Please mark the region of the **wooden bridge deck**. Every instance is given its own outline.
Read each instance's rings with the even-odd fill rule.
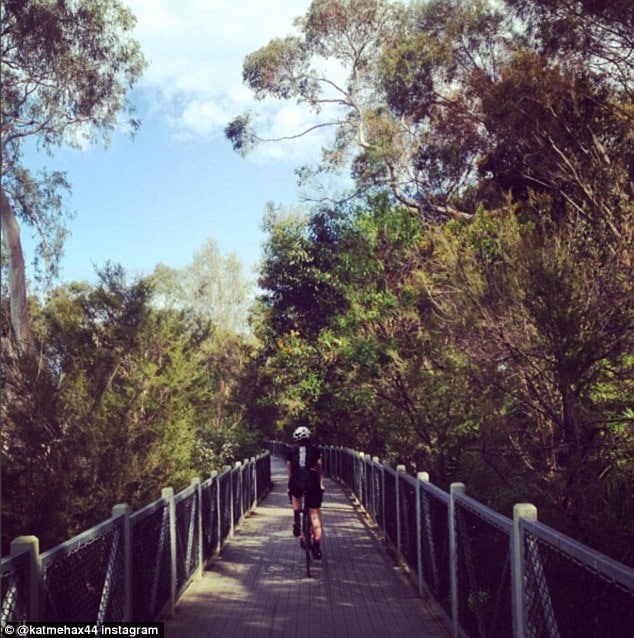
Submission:
[[[273,489],[253,514],[246,519],[199,580],[192,583],[178,602],[174,617],[165,622],[165,637],[170,638],[256,638],[265,637],[334,638],[401,637],[446,638],[450,634],[442,612],[432,598],[419,598],[417,589],[396,565],[377,536],[338,484],[326,479],[326,493],[322,510],[324,527],[323,560],[313,563],[310,580],[306,577],[303,553],[291,532],[292,516],[286,493],[286,470],[282,460],[272,457]]]

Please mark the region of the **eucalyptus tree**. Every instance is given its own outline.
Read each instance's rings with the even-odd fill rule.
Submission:
[[[1,27],[2,103],[2,171],[1,210],[2,232],[8,263],[12,326],[20,352],[35,355],[35,343],[28,311],[24,258],[20,236],[20,223],[34,227],[40,237],[40,250],[54,266],[59,257],[63,238],[62,192],[68,185],[63,175],[58,173],[33,175],[23,163],[24,145],[30,141],[48,152],[61,145],[80,147],[102,138],[107,141],[111,132],[119,125],[122,113],[127,116],[127,126],[134,130],[139,124],[126,98],[127,93],[141,75],[145,62],[138,43],[130,36],[136,20],[133,15],[119,0],[4,0],[2,4]]]
[[[242,77],[258,99],[294,100],[309,109],[316,117],[314,125],[296,135],[305,135],[317,128],[329,127],[333,130],[329,145],[324,149],[321,169],[348,166],[360,190],[377,187],[389,190],[398,204],[418,213],[424,220],[471,217],[475,206],[463,206],[460,197],[477,179],[477,162],[487,135],[478,110],[479,98],[471,88],[474,78],[495,78],[498,59],[503,53],[509,29],[502,14],[492,3],[455,1],[404,4],[387,0],[314,0],[305,15],[295,21],[300,34],[277,38],[245,58]],[[235,118],[224,130],[238,152],[248,153],[256,143],[273,140],[262,136],[257,119],[249,112]]]
[[[255,341],[249,326],[249,308],[252,302],[252,283],[243,272],[243,265],[235,254],[223,254],[215,240],[209,238],[194,254],[190,263],[183,268],[171,268],[160,263],[149,278],[153,287],[153,304],[156,309],[181,313],[182,319],[196,341],[196,365],[206,381],[201,385],[206,388],[197,404],[196,417],[193,421],[196,429],[196,460],[206,472],[234,459],[232,455],[253,451],[253,435],[245,418],[248,409],[242,390]]]
[[[161,264],[156,266],[151,278],[154,288],[154,299],[159,306],[168,307],[190,312],[202,319],[212,322],[217,334],[247,335],[248,329],[248,309],[251,302],[252,284],[243,272],[243,265],[235,253],[223,254],[217,242],[210,238],[194,254],[191,262],[183,268],[171,268]]]
[[[386,170],[391,173],[395,191],[402,198],[402,158],[388,153],[383,147],[386,143],[388,130],[377,109],[383,102],[378,80],[378,63],[383,47],[397,39],[406,18],[403,5],[377,0],[314,0],[304,16],[296,19],[300,34],[276,38],[244,59],[243,78],[258,100],[270,97],[280,100],[296,100],[319,117],[313,125],[291,137],[299,137],[321,128],[332,128],[332,143],[323,151],[323,166],[332,168],[348,163],[355,152],[375,152],[385,157]],[[254,145],[266,139],[258,131],[258,123],[251,112],[236,117],[224,130],[236,150],[243,154],[250,152]]]

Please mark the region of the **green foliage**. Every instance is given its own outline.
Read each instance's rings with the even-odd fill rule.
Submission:
[[[3,147],[3,168],[7,158],[17,159],[22,138],[34,135],[44,147],[63,143],[78,144],[84,139],[92,140],[95,134],[112,130],[122,109],[126,108],[125,95],[141,74],[145,64],[138,42],[129,37],[135,23],[133,13],[117,0],[90,0],[62,2],[39,2],[31,0],[8,0],[3,3],[2,19],[3,103],[2,133],[8,148]],[[134,126],[139,124],[133,118],[130,123]]]
[[[268,95],[281,99],[288,99],[293,97],[300,96],[304,99],[310,99],[312,85],[306,76],[307,68],[307,60],[306,51],[301,42],[298,38],[289,36],[284,39],[274,39],[265,47],[247,56],[244,63],[243,72],[243,79],[253,91],[257,99],[262,99]],[[297,75],[304,76],[302,80],[297,81]]]
[[[153,288],[153,300],[158,307],[185,311],[192,317],[195,327],[196,321],[211,322],[218,338],[223,335],[246,334],[248,329],[247,322],[252,284],[244,278],[241,261],[233,254],[223,255],[217,243],[212,239],[208,239],[194,255],[191,263],[182,269],[172,269],[161,264],[157,265],[149,279]]]
[[[240,422],[227,422],[221,429],[211,428],[201,428],[198,435],[198,440],[194,456],[195,467],[211,468],[217,471],[228,465],[234,466],[236,462],[240,462],[262,453],[257,433]]]
[[[557,193],[526,189],[523,194],[503,192],[507,184],[499,180],[495,212],[480,202],[471,217],[429,226],[405,209],[394,208],[385,197],[368,198],[352,210],[333,209],[325,218],[337,220],[333,234],[310,233],[325,211],[317,210],[307,219],[270,227],[261,301],[266,366],[261,369],[268,405],[280,431],[287,431],[300,418],[314,426],[319,438],[333,444],[350,445],[394,462],[431,472],[433,481],[444,486],[458,479],[469,481],[470,491],[509,515],[512,503],[529,500],[537,504],[542,520],[625,561],[632,534],[632,502],[623,492],[631,484],[632,430],[626,407],[631,400],[632,268],[631,204],[621,191],[602,194],[603,205],[616,201],[607,218],[587,201],[581,214],[570,200],[561,208]],[[342,301],[325,313],[317,297],[306,292],[325,276]],[[482,182],[491,193],[491,180]]]
[[[70,0],[62,2],[31,0],[5,0],[0,19],[2,76],[1,127],[1,220],[3,247],[7,255],[8,284],[12,326],[17,346],[22,354],[35,358],[37,349],[28,311],[24,260],[18,223],[30,225],[41,238],[34,264],[38,267],[44,261],[44,279],[55,277],[65,233],[61,193],[69,187],[63,174],[44,172],[34,177],[22,163],[22,145],[28,140],[50,153],[55,146],[83,147],[102,138],[106,143],[124,113],[129,116],[128,125],[131,132],[140,125],[126,99],[127,91],[136,83],[144,68],[145,62],[138,43],[130,35],[135,23],[133,14],[117,0]]]
[[[3,393],[13,399],[3,403],[2,459],[3,505],[3,551],[15,535],[36,533],[45,549],[108,517],[114,503],[125,502],[136,509],[156,499],[166,484],[182,490],[194,476],[208,476],[212,470],[256,454],[257,437],[242,419],[244,409],[236,385],[251,350],[242,336],[218,332],[202,313],[193,316],[190,311],[154,304],[152,287],[146,279],[127,283],[122,268],[108,264],[100,273],[97,285],[71,284],[53,290],[45,304],[32,306],[47,375],[22,358],[13,359],[3,337]],[[6,316],[3,302],[3,329]]]
[[[251,128],[251,119],[249,114],[244,114],[236,117],[227,124],[224,130],[224,134],[231,143],[234,150],[244,157],[254,148],[257,138]]]
[[[58,275],[58,269],[67,232],[64,219],[72,216],[64,207],[62,192],[70,192],[70,185],[67,180],[65,173],[40,171],[34,176],[26,168],[20,167],[2,174],[2,186],[6,193],[11,193],[14,200],[21,203],[19,214],[22,221],[37,227],[39,239],[37,249],[31,260],[36,284],[42,289],[46,289]],[[3,258],[2,284],[8,294],[8,275]]]
[[[51,521],[58,512],[90,507],[83,484],[105,493],[112,487],[100,449],[126,456],[126,467],[110,471],[127,494],[141,492],[140,475],[187,480],[187,473],[241,460],[254,452],[255,434],[284,437],[299,423],[308,424],[322,443],[347,445],[416,470],[427,470],[436,485],[465,481],[471,493],[509,516],[514,502],[534,501],[543,521],[630,564],[634,532],[632,411],[634,308],[631,89],[622,69],[629,36],[626,6],[537,0],[424,2],[408,7],[383,1],[315,0],[298,24],[300,36],[275,40],[246,59],[243,77],[258,97],[296,99],[315,111],[336,104],[336,137],[324,160],[324,170],[347,157],[363,194],[345,204],[286,211],[269,208],[264,223],[267,240],[252,324],[258,348],[225,328],[233,323],[217,313],[219,289],[236,289],[239,272],[207,246],[187,273],[157,267],[153,302],[144,281],[128,287],[112,269],[98,288],[76,286],[56,293],[36,315],[54,376],[38,381],[34,367],[14,377],[9,364],[6,382],[19,399],[10,405],[7,453],[18,462],[3,467],[9,485],[22,489],[34,479],[32,520]],[[226,127],[237,150],[246,151],[258,140],[246,115]],[[344,63],[346,86],[315,72],[317,59]],[[69,439],[78,460],[74,466],[61,451]],[[17,508],[9,508],[8,520],[19,519]]]

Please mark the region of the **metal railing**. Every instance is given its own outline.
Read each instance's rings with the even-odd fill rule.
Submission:
[[[172,615],[178,598],[193,578],[197,577],[227,538],[231,537],[240,520],[252,510],[271,486],[270,452],[262,455],[213,475],[203,482],[195,478],[189,487],[177,494],[170,488],[164,488],[160,499],[134,513],[125,505],[116,505],[111,518],[40,555],[37,537],[21,536],[11,544],[11,556],[2,559],[0,570],[1,592],[0,623],[27,621],[85,621],[96,622],[149,621]]]
[[[616,638],[632,636],[634,624],[634,570],[611,559],[538,522],[536,508],[529,504],[516,504],[512,521],[466,495],[463,483],[453,483],[449,494],[430,483],[428,474],[421,472],[415,477],[406,474],[402,466],[395,469],[363,454],[344,448],[322,447],[325,472],[346,485],[381,529],[388,544],[396,550],[398,560],[405,563],[421,594],[427,591],[438,601],[452,626],[454,637],[481,638],[487,637],[542,638]],[[278,441],[266,444],[273,454],[284,456],[286,446]]]

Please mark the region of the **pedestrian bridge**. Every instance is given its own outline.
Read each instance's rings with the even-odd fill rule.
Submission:
[[[272,460],[273,488],[255,512],[246,518],[202,577],[191,584],[177,603],[174,616],[165,623],[165,635],[171,638],[233,637],[311,637],[320,638],[377,636],[445,638],[450,635],[442,610],[428,594],[421,600],[416,589],[385,550],[374,528],[368,524],[358,507],[353,506],[341,486],[331,480],[325,479],[326,493],[322,512],[324,525],[323,558],[311,564],[311,579],[306,577],[304,554],[291,532],[292,518],[286,488],[287,480],[286,469],[280,458]]]
[[[116,506],[110,520],[40,555],[35,537],[21,537],[13,543],[11,556],[2,560],[2,605],[0,621],[163,621],[166,637],[310,636],[329,637],[469,636],[629,637],[634,623],[634,571],[540,524],[531,505],[517,505],[511,521],[468,497],[462,484],[453,484],[449,494],[431,484],[424,473],[415,478],[351,450],[323,447],[327,490],[323,508],[324,531],[323,556],[307,579],[302,554],[292,533],[281,443],[268,443],[271,452],[192,485],[177,495],[167,487],[158,501],[132,514],[126,506]]]

